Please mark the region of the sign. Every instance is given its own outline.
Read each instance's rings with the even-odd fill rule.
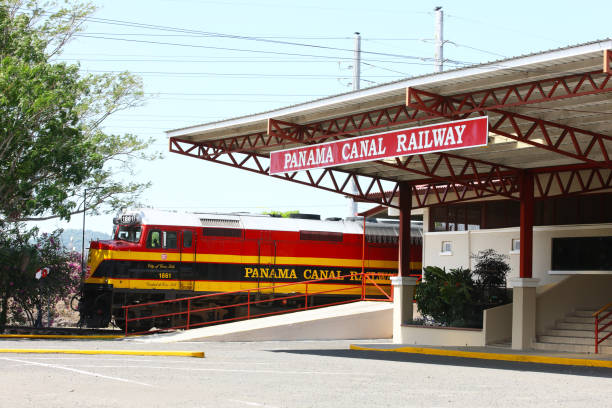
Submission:
[[[365,136],[351,138],[325,143],[272,152],[270,156],[270,174],[276,174],[362,162],[426,153],[454,150],[487,145],[488,131],[488,117],[484,116],[472,119],[449,122],[426,126],[405,129]]]
[[[48,275],[50,271],[50,269],[49,267],[45,267],[36,271],[35,278],[39,280],[42,278],[46,278]]]

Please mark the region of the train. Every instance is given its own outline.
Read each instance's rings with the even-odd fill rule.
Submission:
[[[272,298],[288,293],[299,293],[307,289],[299,282],[324,279],[308,290],[326,292],[323,296],[341,298],[361,294],[361,279],[350,279],[363,271],[393,274],[397,273],[399,223],[394,220],[369,220],[364,224],[361,218],[344,219],[336,218],[322,220],[320,216],[309,214],[294,214],[289,218],[243,213],[192,213],[156,210],[145,208],[125,211],[113,218],[113,239],[90,242],[84,283],[79,304],[81,325],[92,328],[107,327],[112,324],[122,328],[126,325],[124,306],[216,293],[215,306],[240,301],[241,291],[251,290],[249,296]],[[416,274],[421,274],[422,242],[422,223],[414,220],[411,225],[411,270]],[[170,326],[170,321],[142,321],[140,329]],[[379,284],[390,285],[387,275]],[[285,283],[296,283],[275,288],[269,288]]]

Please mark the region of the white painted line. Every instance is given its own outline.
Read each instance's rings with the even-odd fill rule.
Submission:
[[[374,376],[374,373],[358,373],[353,371],[339,372],[311,371],[272,370],[248,369],[229,369],[213,368],[177,367],[157,366],[135,365],[72,365],[73,367],[90,368],[119,368],[142,369],[170,370],[185,371],[212,372],[243,373],[268,374],[284,374],[307,375],[332,375],[336,376],[341,375],[350,375],[362,377],[365,376]]]
[[[234,402],[246,405],[248,406],[263,407],[263,406],[271,408],[278,408],[275,406],[270,405],[263,403],[261,403],[246,401],[234,399],[227,399],[227,401],[232,402]]]
[[[81,374],[86,375],[107,379],[123,382],[135,384],[150,387],[154,387],[150,384],[144,383],[132,380],[116,377],[108,376],[97,373],[86,371],[68,367],[56,365],[17,359],[12,358],[0,357],[0,359],[13,362],[23,363],[23,364],[39,366],[74,372]]]

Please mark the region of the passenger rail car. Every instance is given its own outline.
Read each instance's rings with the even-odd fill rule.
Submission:
[[[126,212],[114,219],[114,236],[112,240],[91,242],[87,264],[87,275],[80,304],[81,322],[89,327],[106,327],[113,320],[121,327],[124,319],[123,305],[167,300],[210,293],[232,292],[248,289],[265,298],[303,292],[305,285],[297,284],[305,280],[327,279],[308,289],[326,291],[328,296],[357,296],[361,294],[361,278],[353,275],[361,273],[363,264],[365,272],[397,273],[397,247],[399,224],[367,221],[364,247],[363,221],[354,220],[328,220],[296,218],[280,218],[263,215],[219,214],[188,214],[144,209]],[[412,227],[411,269],[420,274],[421,268],[421,223],[415,222]],[[215,306],[233,304],[242,299],[218,297]],[[296,283],[283,288],[265,289],[282,283]],[[163,327],[164,322],[149,322],[157,327]],[[382,278],[381,284],[389,284],[388,278]]]

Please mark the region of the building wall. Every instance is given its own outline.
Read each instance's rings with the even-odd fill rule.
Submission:
[[[492,248],[499,253],[507,255],[511,270],[508,278],[519,277],[519,251],[511,251],[512,239],[519,239],[519,227],[510,228],[448,232],[424,232],[423,266],[437,266],[449,268],[461,267],[472,268],[474,263],[468,254],[474,254],[481,250]],[[553,275],[549,274],[551,267],[552,238],[565,237],[612,236],[612,224],[541,226],[534,227],[533,268],[533,277],[540,279],[539,286],[555,283],[565,279],[568,275]],[[442,244],[445,240],[452,243],[452,250],[449,254],[442,251]]]

